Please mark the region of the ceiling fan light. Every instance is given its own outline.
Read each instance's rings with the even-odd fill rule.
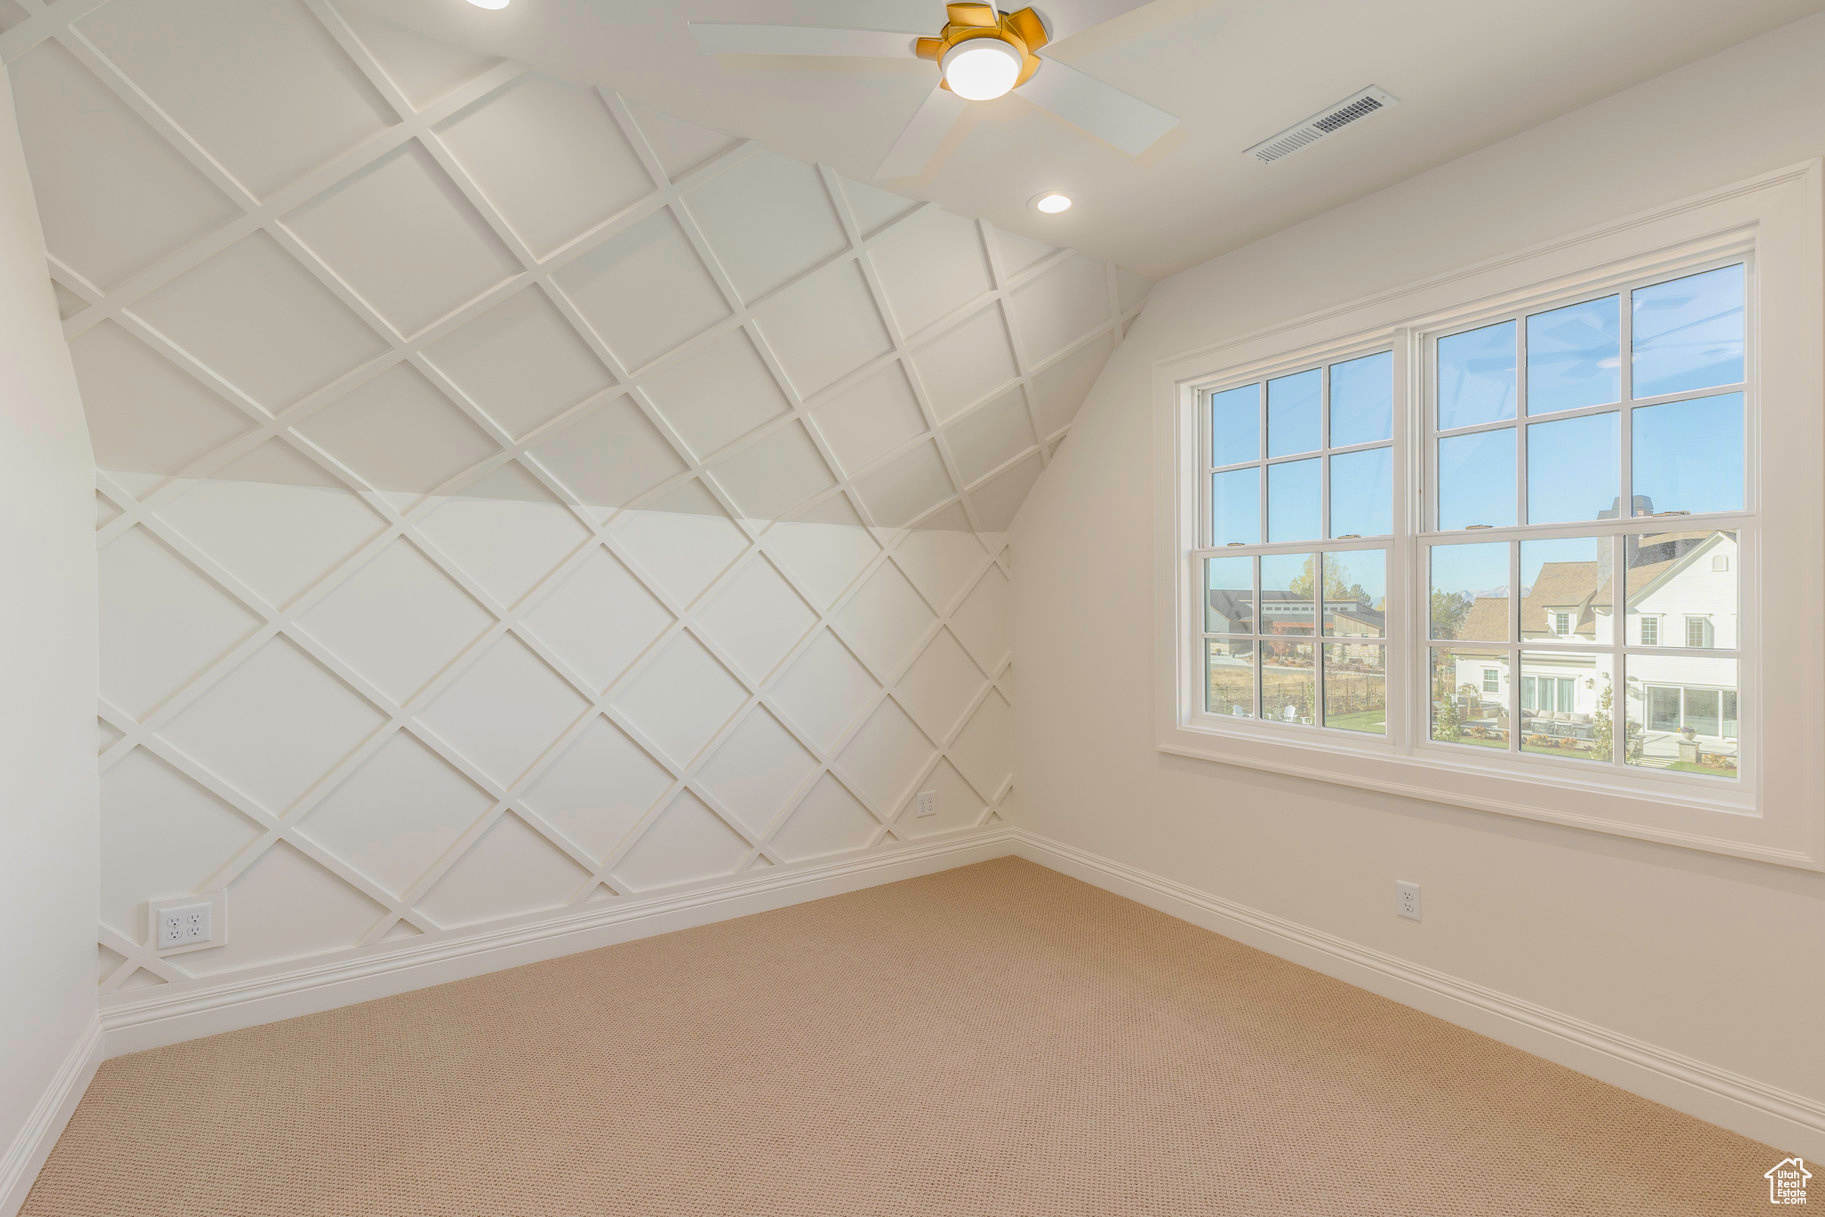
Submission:
[[[999,38],[991,36],[967,39],[950,48],[941,59],[942,76],[954,94],[967,100],[988,100],[1002,96],[1014,88],[1025,61],[1017,48]]]

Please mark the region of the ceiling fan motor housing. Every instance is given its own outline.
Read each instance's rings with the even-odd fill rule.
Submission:
[[[1049,41],[1042,19],[1031,7],[1010,13],[998,13],[993,5],[982,3],[952,3],[947,5],[948,21],[938,37],[917,39],[916,54],[921,58],[941,62],[947,52],[962,43],[979,38],[994,38],[1007,44],[1020,54],[1022,63],[1013,87],[1025,83],[1039,67],[1040,61],[1035,52]],[[941,88],[950,89],[949,82],[941,82]]]

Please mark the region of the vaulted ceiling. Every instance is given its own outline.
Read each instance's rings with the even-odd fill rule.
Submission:
[[[406,503],[424,494],[557,495],[599,512],[629,506],[775,520],[810,512],[873,524],[1004,531],[1144,297],[1141,278],[672,117],[608,90],[561,83],[508,61],[453,48],[321,0],[73,0],[30,12],[0,0],[0,35],[98,461],[132,495],[150,494],[168,479],[324,480]],[[274,436],[287,440],[283,462],[260,455]]]
[[[1063,36],[1045,53],[1178,117],[1181,125],[1140,157],[1129,156],[1014,94],[970,107],[923,174],[891,183],[897,188],[1049,243],[1063,243],[1159,278],[1822,8],[1822,0],[1534,0],[1524,4],[1452,0],[1031,0]],[[736,132],[867,181],[934,83],[934,65],[919,60],[704,55],[688,30],[688,21],[826,25],[934,34],[944,21],[943,0],[516,0],[502,11],[483,11],[459,0],[348,0],[357,6],[470,48],[516,57],[568,79],[612,85],[686,118]],[[1372,84],[1392,92],[1400,105],[1293,158],[1262,166],[1245,149]],[[1061,217],[1038,216],[1027,205],[1035,193],[1058,188],[1074,194],[1078,205]]]

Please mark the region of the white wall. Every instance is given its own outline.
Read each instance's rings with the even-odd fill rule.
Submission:
[[[92,691],[96,676],[96,583],[91,540],[94,468],[77,392],[44,268],[45,246],[18,139],[10,92],[0,71],[0,638],[0,775],[0,923],[10,928],[0,941],[0,1190],[4,1190],[8,1149],[59,1069],[95,1018],[92,924],[97,899],[95,732]]]
[[[1825,876],[1165,756],[1152,744],[1153,362],[1825,152],[1825,15],[1754,40],[1157,284],[1145,313],[1099,379],[1068,443],[1017,516],[1012,537],[1021,558],[1013,627],[1023,695],[1015,732],[1022,827],[1199,889],[1597,1024],[1783,1089],[1825,1100]],[[1393,915],[1395,878],[1422,882],[1427,918],[1416,924]]]

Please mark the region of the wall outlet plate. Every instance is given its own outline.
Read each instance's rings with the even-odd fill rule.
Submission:
[[[1421,890],[1419,884],[1406,881],[1397,881],[1397,915],[1417,921],[1421,920]]]
[[[205,895],[192,895],[148,902],[148,940],[155,954],[163,956],[220,946],[226,943],[225,890]]]
[[[916,818],[922,818],[935,816],[937,811],[935,791],[923,791],[916,796]]]

